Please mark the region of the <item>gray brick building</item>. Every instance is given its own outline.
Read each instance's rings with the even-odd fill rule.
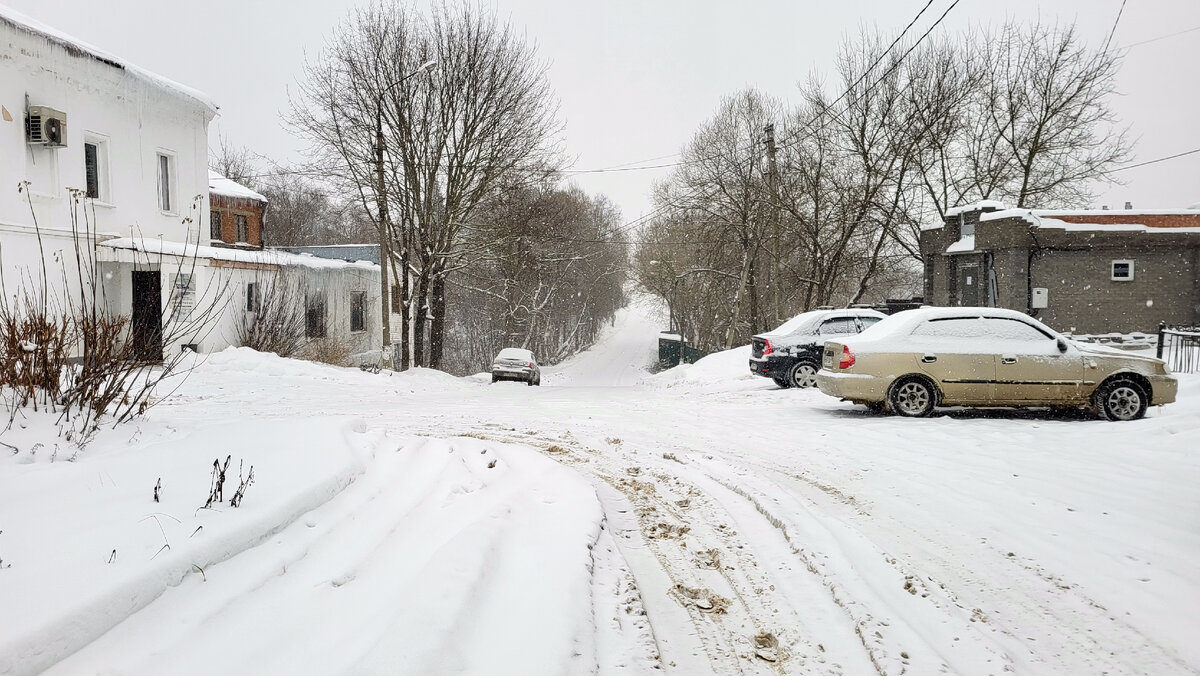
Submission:
[[[1003,204],[987,201],[947,211],[943,224],[921,231],[920,247],[925,264],[925,297],[928,304],[950,306],[993,306],[1026,311],[1057,330],[1076,333],[1153,332],[1159,324],[1194,326],[1200,323],[1200,210],[1096,210],[1081,211],[1006,209]]]

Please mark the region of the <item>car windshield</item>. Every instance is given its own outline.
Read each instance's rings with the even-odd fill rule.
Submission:
[[[498,354],[495,360],[515,360],[525,362],[530,362],[535,361],[530,350],[518,348],[504,348]]]

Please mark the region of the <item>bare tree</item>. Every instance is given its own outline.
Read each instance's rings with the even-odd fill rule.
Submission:
[[[1026,28],[1010,22],[997,34],[975,45],[986,73],[984,101],[988,111],[989,133],[1000,140],[1009,174],[1004,193],[1017,207],[1080,206],[1091,199],[1090,185],[1112,168],[1128,160],[1132,145],[1125,130],[1115,127],[1115,116],[1107,101],[1115,92],[1115,78],[1120,66],[1120,55],[1109,49],[1090,50],[1080,39],[1075,26],[1048,26],[1038,23]]]
[[[446,278],[464,259],[462,232],[478,207],[513,178],[542,176],[555,163],[555,139],[561,127],[543,63],[538,59],[535,48],[512,26],[467,5],[436,4],[427,16],[407,10],[400,2],[388,1],[357,10],[335,33],[317,62],[308,64],[300,95],[293,101],[290,125],[310,142],[313,162],[351,191],[391,241],[396,258],[385,263],[396,272],[402,298],[402,354],[418,364],[440,365],[444,348]],[[377,136],[383,136],[384,181],[377,180]],[[382,219],[377,205],[385,203],[394,218]],[[430,60],[436,68],[415,75]],[[424,341],[428,321],[428,361]]]

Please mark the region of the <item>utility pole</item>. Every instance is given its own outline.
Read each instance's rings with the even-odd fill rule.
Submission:
[[[380,243],[379,257],[381,286],[381,320],[382,332],[381,361],[386,363],[391,362],[390,310],[389,283],[388,271],[390,264],[390,229],[388,225],[388,212],[384,166],[384,139],[382,125],[382,102],[384,91],[377,97],[375,158],[377,181],[377,206]]]
[[[769,123],[764,127],[768,166],[768,186],[772,203],[770,208],[772,223],[772,271],[771,286],[775,319],[777,323],[783,320],[780,295],[780,253],[779,246],[781,237],[779,211],[778,176],[776,161],[776,149],[774,129],[774,123]]]

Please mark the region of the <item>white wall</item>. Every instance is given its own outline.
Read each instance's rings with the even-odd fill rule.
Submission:
[[[101,159],[101,183],[106,199],[87,205],[86,218],[98,232],[124,236],[139,235],[180,241],[207,223],[207,127],[215,112],[202,100],[152,83],[148,78],[83,55],[73,54],[60,45],[0,22],[0,102],[8,116],[0,114],[0,249],[6,282],[18,276],[20,270],[36,267],[39,248],[32,228],[35,216],[47,250],[64,250],[63,261],[70,268],[75,254],[69,237],[73,204],[67,189],[85,189],[84,137],[100,139],[108,157]],[[23,120],[27,103],[49,106],[67,113],[67,146],[59,149],[27,145]],[[159,208],[157,153],[166,151],[174,158],[173,205],[168,213]],[[31,181],[29,197],[17,191],[18,182]],[[196,195],[203,197],[194,213],[191,208]],[[80,204],[76,211],[82,222],[84,210]],[[182,222],[190,216],[192,224]]]

